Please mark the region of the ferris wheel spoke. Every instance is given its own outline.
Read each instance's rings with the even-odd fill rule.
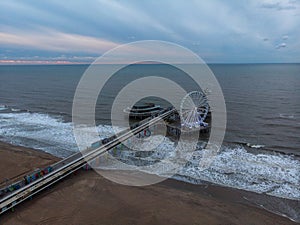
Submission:
[[[201,99],[199,100],[197,105],[201,105],[199,106],[206,104],[206,100],[205,99]]]
[[[193,126],[195,122],[194,123],[195,119],[195,111],[192,111],[189,121],[192,126]]]
[[[200,99],[201,104],[207,104],[207,100],[206,96],[202,96],[201,101]]]
[[[193,109],[191,106],[184,106],[186,107],[181,107],[181,111],[189,111]]]
[[[180,114],[185,115],[186,115],[190,113],[191,111],[192,110],[188,110],[184,111]]]
[[[187,96],[187,104],[188,104],[192,107],[190,108],[194,108],[195,107],[195,103],[194,102],[190,96]]]

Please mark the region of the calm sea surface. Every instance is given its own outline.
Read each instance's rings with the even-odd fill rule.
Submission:
[[[210,65],[222,88],[226,103],[228,120],[225,141],[225,145],[246,145],[260,147],[260,150],[269,150],[300,155],[300,64],[243,64],[241,65]],[[60,116],[65,123],[71,121],[71,112],[73,96],[78,83],[87,66],[83,65],[68,66],[0,66],[0,112],[5,113],[9,112],[17,115],[24,111],[49,115],[49,119]],[[134,65],[126,68],[117,73],[105,87],[98,100],[96,119],[98,124],[110,124],[110,108],[114,99],[120,89],[129,82],[138,78],[152,75],[165,77],[173,80],[188,90],[193,90],[197,87],[179,71],[166,65]],[[8,141],[9,137],[5,137],[5,127],[1,127],[0,138]],[[164,102],[155,101],[165,106]]]

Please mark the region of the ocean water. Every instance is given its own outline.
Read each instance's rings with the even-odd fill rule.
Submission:
[[[220,153],[209,169],[201,172],[197,166],[197,157],[177,174],[174,178],[197,184],[203,180],[222,185],[271,195],[287,199],[300,200],[300,103],[300,64],[240,64],[238,65],[209,65],[219,82],[223,91],[227,109],[227,130],[222,149]],[[79,80],[87,67],[87,65],[31,66],[0,66],[0,140],[14,144],[39,149],[60,157],[66,157],[78,150],[72,131],[71,112],[74,93]],[[100,138],[109,137],[113,132],[110,122],[110,112],[114,97],[127,83],[141,77],[148,76],[162,76],[175,81],[187,90],[194,90],[199,88],[180,71],[167,65],[132,65],[116,73],[102,91],[99,96],[96,108],[96,120]],[[172,150],[172,140],[166,140],[165,144],[156,150],[166,154]],[[163,106],[168,106],[168,103],[159,99],[149,99]]]

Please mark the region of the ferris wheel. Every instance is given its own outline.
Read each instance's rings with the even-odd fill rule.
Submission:
[[[202,126],[206,126],[208,125],[204,121],[209,111],[209,105],[207,101],[207,99],[204,93],[199,91],[193,91],[189,93],[182,99],[180,108],[180,112],[181,124],[183,128],[187,128],[191,129],[194,128],[198,128]]]

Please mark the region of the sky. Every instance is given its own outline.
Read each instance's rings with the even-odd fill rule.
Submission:
[[[207,63],[300,63],[300,0],[168,0],[114,0],[66,0],[0,0],[0,64],[47,64],[90,63],[107,51],[119,45],[142,40],[159,40],[173,42],[188,48],[197,54]]]

